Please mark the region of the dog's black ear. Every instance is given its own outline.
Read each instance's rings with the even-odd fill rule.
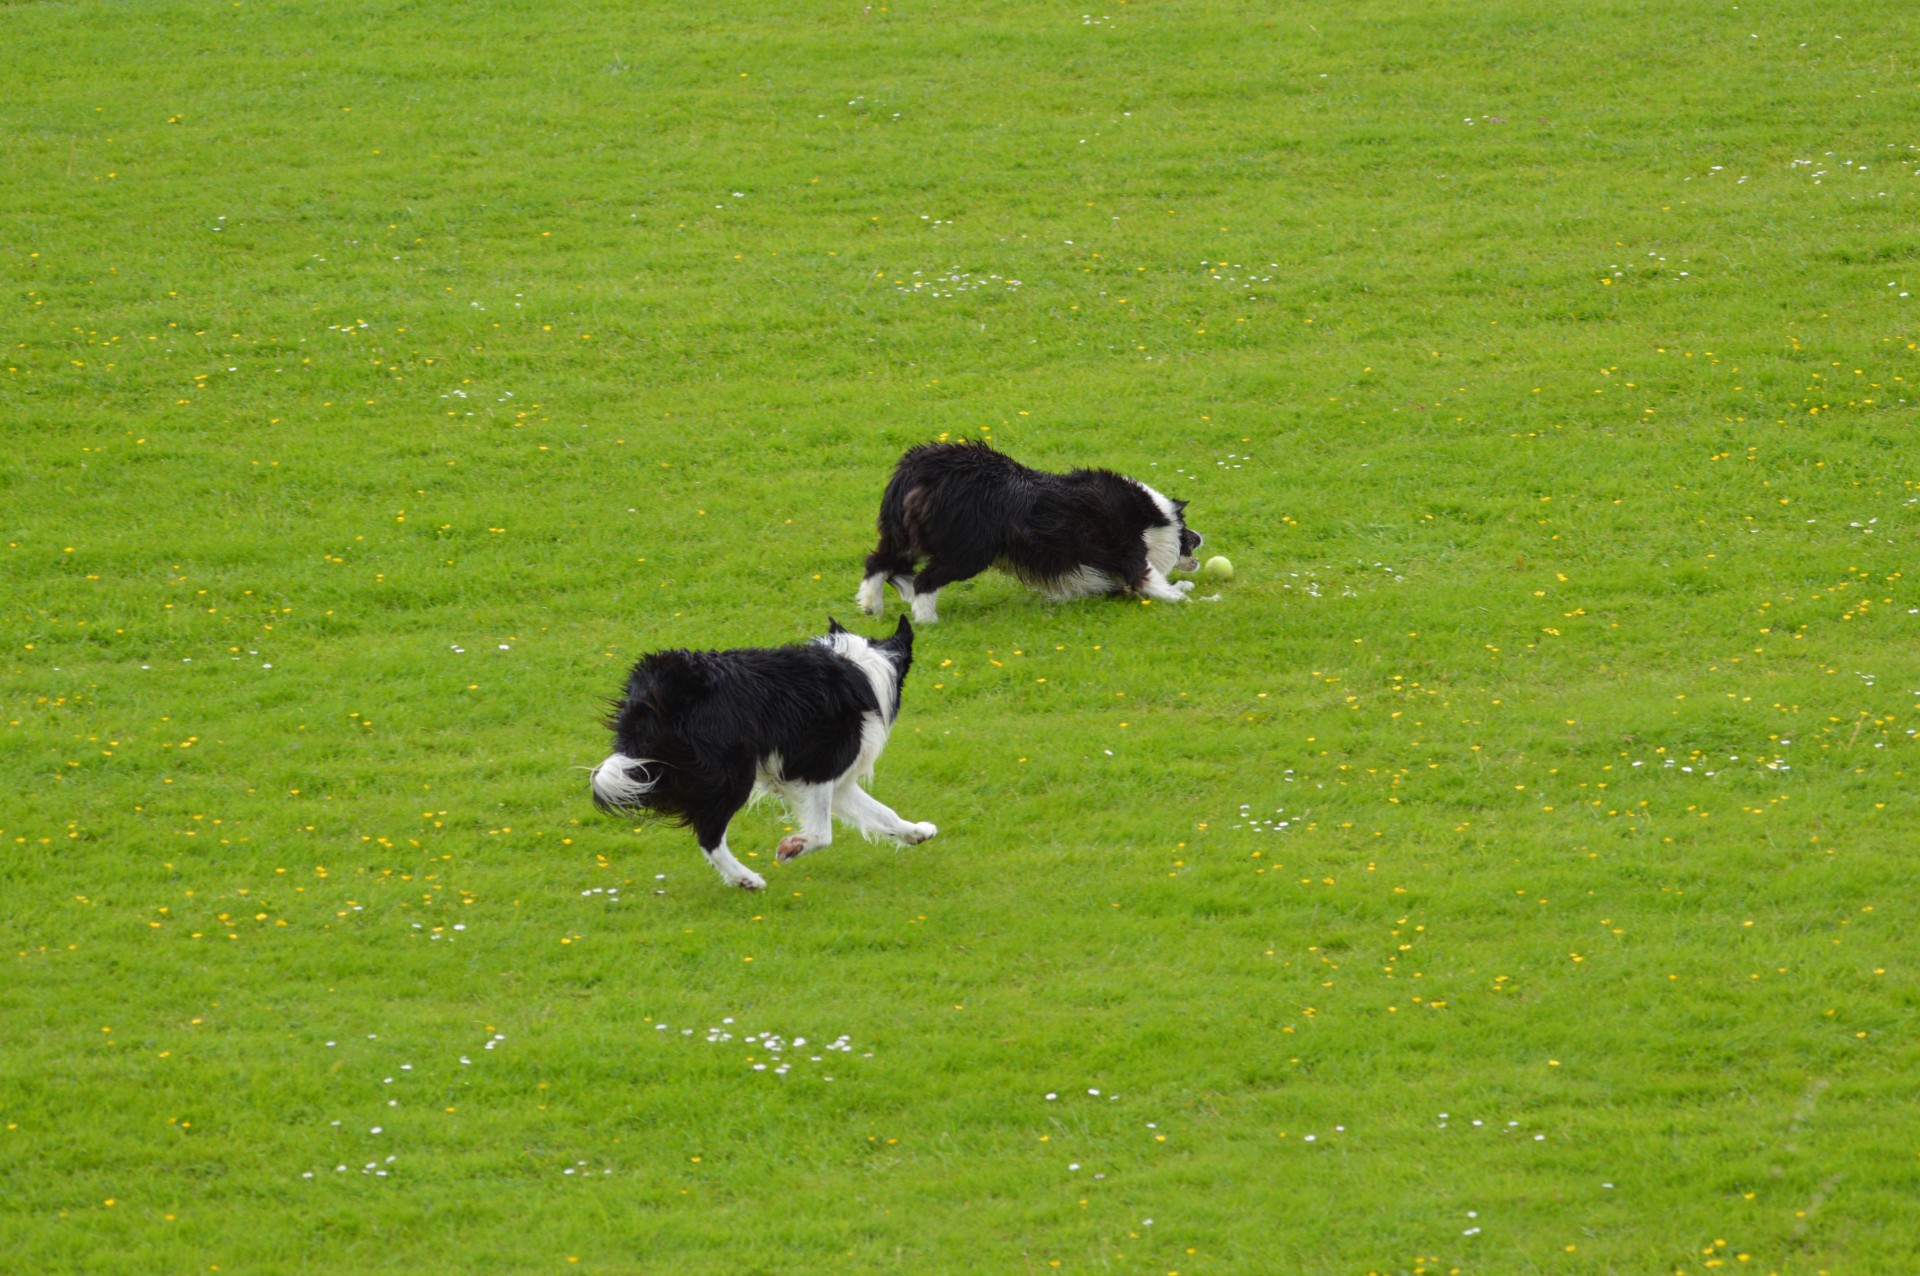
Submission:
[[[848,632],[837,620],[830,616],[829,619],[829,635],[844,633]]]
[[[1183,513],[1189,503],[1187,500],[1173,499],[1172,504],[1176,513]]]
[[[910,650],[913,642],[914,632],[907,616],[903,614],[900,618],[895,631],[887,642],[900,645]]]

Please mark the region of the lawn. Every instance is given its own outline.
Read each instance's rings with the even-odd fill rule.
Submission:
[[[0,190],[0,792],[0,1266],[25,1272],[380,1272],[1897,1273],[1920,1251],[1920,870],[1916,415],[1920,415],[1920,10],[1858,0],[1718,4],[1114,1],[1106,12],[1042,4],[75,2],[0,7],[8,182]],[[684,832],[596,813],[583,771],[608,751],[602,715],[640,653],[890,631],[852,605],[882,485],[899,451],[926,438],[984,438],[1034,466],[1111,465],[1173,495],[1237,574],[1186,603],[1050,602],[999,575],[950,588],[926,628],[874,794],[940,836],[910,850],[856,838],[778,866],[779,808],[744,812],[729,841],[769,889],[726,890]]]

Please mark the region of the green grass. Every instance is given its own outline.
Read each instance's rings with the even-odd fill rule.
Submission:
[[[353,1271],[1894,1272],[1920,1247],[1915,752],[1917,270],[1916,15],[1860,0],[1710,6],[1485,4],[727,5],[83,2],[0,8],[10,181],[0,193],[1,425],[0,1250],[18,1271]],[[595,815],[580,769],[604,756],[603,705],[644,650],[797,641],[851,606],[886,470],[905,445],[983,435],[1030,464],[1107,464],[1155,482],[1239,569],[1217,603],[1053,605],[997,576],[952,588],[920,644],[876,794],[941,835],[911,851],[842,839],[794,866],[772,865],[780,811],[743,813],[730,840],[769,891],[727,892],[683,833]]]

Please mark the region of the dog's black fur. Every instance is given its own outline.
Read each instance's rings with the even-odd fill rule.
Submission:
[[[884,492],[877,520],[879,543],[866,560],[861,606],[877,614],[881,597],[877,580],[891,581],[909,601],[997,567],[1059,599],[1103,593],[1141,593],[1177,602],[1160,590],[1166,573],[1177,567],[1193,570],[1192,555],[1203,539],[1184,525],[1185,502],[1162,497],[1140,482],[1105,469],[1077,469],[1063,475],[1031,469],[979,442],[921,444],[903,454]],[[916,620],[933,620],[931,602],[915,611]],[[1155,540],[1149,534],[1155,529],[1172,529]]]
[[[870,769],[899,710],[901,688],[912,661],[913,629],[904,616],[890,639],[870,643],[831,621],[828,636],[789,647],[714,651],[668,650],[646,655],[634,667],[608,718],[615,752],[592,773],[595,805],[612,813],[660,817],[693,829],[701,846],[731,884],[759,887],[758,876],[741,870],[751,881],[735,880],[723,842],[729,822],[761,786],[783,792],[809,786],[851,784]],[[870,653],[885,662],[878,678],[848,652]]]

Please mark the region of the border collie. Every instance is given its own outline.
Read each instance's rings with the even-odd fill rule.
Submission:
[[[784,799],[800,827],[776,846],[781,863],[830,844],[834,815],[869,836],[884,835],[913,846],[936,835],[935,824],[908,822],[859,787],[860,779],[870,778],[900,708],[902,686],[912,660],[913,629],[904,616],[890,639],[871,643],[831,620],[828,635],[782,648],[715,651],[666,650],[638,661],[609,717],[615,751],[591,771],[594,803],[609,813],[659,816],[692,828],[709,861],[729,885],[758,891],[766,881],[737,861],[725,842],[731,818],[753,798],[769,791]]]
[[[920,444],[903,454],[882,496],[878,518],[879,546],[868,556],[856,603],[876,617],[884,611],[884,585],[889,581],[910,605],[915,622],[935,623],[937,591],[996,566],[1059,602],[1111,593],[1137,595],[1166,602],[1185,602],[1194,582],[1169,582],[1171,570],[1196,570],[1194,552],[1203,538],[1186,527],[1182,512],[1188,502],[1169,499],[1145,484],[1105,469],[1078,469],[1061,475],[1027,468],[980,442]]]

